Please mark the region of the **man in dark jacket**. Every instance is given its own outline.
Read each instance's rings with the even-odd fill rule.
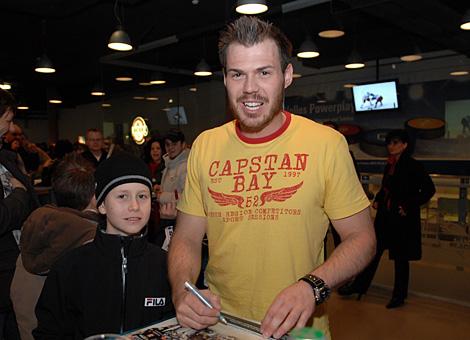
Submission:
[[[94,241],[71,251],[54,265],[47,278],[36,308],[38,326],[33,332],[35,339],[82,339],[93,334],[104,333],[121,333],[148,325],[174,315],[169,283],[167,279],[166,252],[147,242],[145,227],[150,217],[152,181],[147,165],[142,160],[122,152],[108,159],[99,165],[95,173],[96,186],[95,193],[99,212],[106,216],[106,224],[99,227]]]
[[[19,339],[15,316],[13,312],[10,297],[10,287],[15,269],[15,265],[19,252],[17,241],[14,235],[15,230],[18,236],[18,231],[31,210],[32,206],[32,187],[29,179],[19,168],[17,163],[18,159],[16,154],[10,151],[2,149],[0,143],[0,339]],[[12,95],[6,91],[0,89],[0,137],[10,130],[15,111],[16,104]]]

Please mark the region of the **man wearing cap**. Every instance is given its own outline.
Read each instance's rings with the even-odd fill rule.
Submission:
[[[157,194],[157,198],[160,204],[160,216],[159,229],[156,238],[156,243],[162,246],[163,250],[167,250],[171,237],[175,223],[176,211],[176,204],[184,188],[187,171],[187,162],[189,154],[189,150],[186,146],[184,133],[177,129],[171,129],[164,137],[165,148],[167,153],[163,157],[165,164],[165,168],[162,175],[160,190]]]

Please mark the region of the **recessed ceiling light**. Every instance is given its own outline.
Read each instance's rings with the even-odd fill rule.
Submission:
[[[145,99],[149,101],[156,101],[160,98],[156,97],[146,97]]]
[[[331,29],[333,30],[325,30],[318,33],[319,36],[323,38],[327,38],[331,39],[334,38],[338,38],[346,34],[345,33],[345,32],[341,30],[335,29]]]
[[[400,61],[401,60],[405,62],[410,62],[417,61],[422,59],[422,55],[416,54],[411,54],[409,55],[405,55],[400,57]]]
[[[125,82],[132,81],[133,79],[132,77],[128,76],[119,76],[115,78],[116,81],[120,81]]]
[[[456,76],[462,76],[467,75],[470,73],[467,71],[454,71],[449,73],[451,74],[449,75]]]
[[[133,99],[138,100],[143,100],[146,98],[142,96],[133,96]]]

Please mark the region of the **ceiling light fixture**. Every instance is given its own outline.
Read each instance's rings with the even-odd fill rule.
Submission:
[[[2,82],[1,84],[0,82],[0,89],[5,90],[10,90],[12,88],[11,84],[6,82]]]
[[[103,88],[100,84],[96,84],[93,88],[91,92],[89,93],[93,96],[105,96],[106,93],[104,92]]]
[[[52,62],[46,54],[41,55],[43,56],[37,58],[35,69],[36,72],[41,73],[49,74],[51,73],[55,73],[56,71],[52,63]]]
[[[114,7],[114,14],[118,22],[117,29],[114,31],[109,39],[108,46],[110,49],[120,51],[129,51],[133,49],[130,38],[126,31],[124,31],[121,19],[118,13],[118,0],[116,0]]]
[[[37,58],[36,60],[35,71],[39,73],[43,73],[48,74],[56,72],[56,70],[53,65],[52,61],[49,58],[46,53],[45,43],[46,37],[46,22],[44,19],[42,22],[42,45],[43,55]]]
[[[110,103],[102,103],[101,106],[105,108],[108,108],[112,106]]]
[[[470,9],[468,9],[465,13],[462,19],[460,27],[463,30],[470,30]]]
[[[462,76],[467,75],[470,73],[467,71],[453,71],[449,73],[450,75],[455,76]]]
[[[412,62],[420,60],[423,58],[422,55],[418,54],[408,54],[410,55],[405,55],[400,57],[400,60],[406,62]]]
[[[305,40],[301,45],[297,54],[298,58],[314,58],[319,56],[320,54],[317,47],[310,36],[308,36]]]
[[[259,14],[267,11],[268,7],[265,0],[239,0],[237,1],[236,12],[237,12],[241,14],[246,14],[250,15]]]
[[[146,98],[142,96],[133,96],[133,99],[138,100],[143,100]]]
[[[344,67],[347,69],[359,69],[365,67],[365,65],[362,60],[362,58],[361,58],[356,50],[353,50]]]
[[[343,30],[337,29],[330,29],[328,30],[324,30],[319,32],[318,35],[323,38],[332,39],[341,37],[345,35],[345,33]]]
[[[57,90],[54,86],[53,88],[48,88],[47,90],[47,94],[48,102],[52,104],[60,104],[63,102],[62,99]]]
[[[209,65],[208,64],[203,58],[198,64],[194,73],[194,75],[199,76],[211,76],[212,74],[212,72]]]
[[[316,98],[317,98],[316,103],[321,104],[325,103],[327,102],[326,98],[325,93],[321,92],[323,93],[317,93]]]
[[[122,76],[118,76],[114,79],[117,81],[126,82],[132,81],[134,79],[130,76],[126,75],[120,75]]]
[[[149,82],[139,82],[139,85],[142,86],[148,86],[153,85]]]
[[[18,105],[17,108],[19,110],[28,110],[29,108],[29,106],[25,105]]]
[[[297,79],[302,77],[302,74],[298,73],[293,73],[292,76],[294,79]]]
[[[145,99],[149,101],[157,101],[160,99],[157,97],[146,97]]]
[[[165,80],[160,72],[154,72],[151,74],[150,83],[150,84],[155,85],[165,84],[166,82],[166,80]]]
[[[352,88],[356,85],[352,83],[351,83],[347,83],[342,86],[345,88]]]
[[[194,87],[190,87],[189,90],[189,91],[193,92],[197,92],[197,87],[193,86]]]

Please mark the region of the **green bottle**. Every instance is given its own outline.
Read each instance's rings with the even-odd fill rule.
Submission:
[[[315,328],[308,327],[304,327],[304,328],[297,329],[293,329],[289,334],[288,340],[325,340],[325,338],[323,332]]]

